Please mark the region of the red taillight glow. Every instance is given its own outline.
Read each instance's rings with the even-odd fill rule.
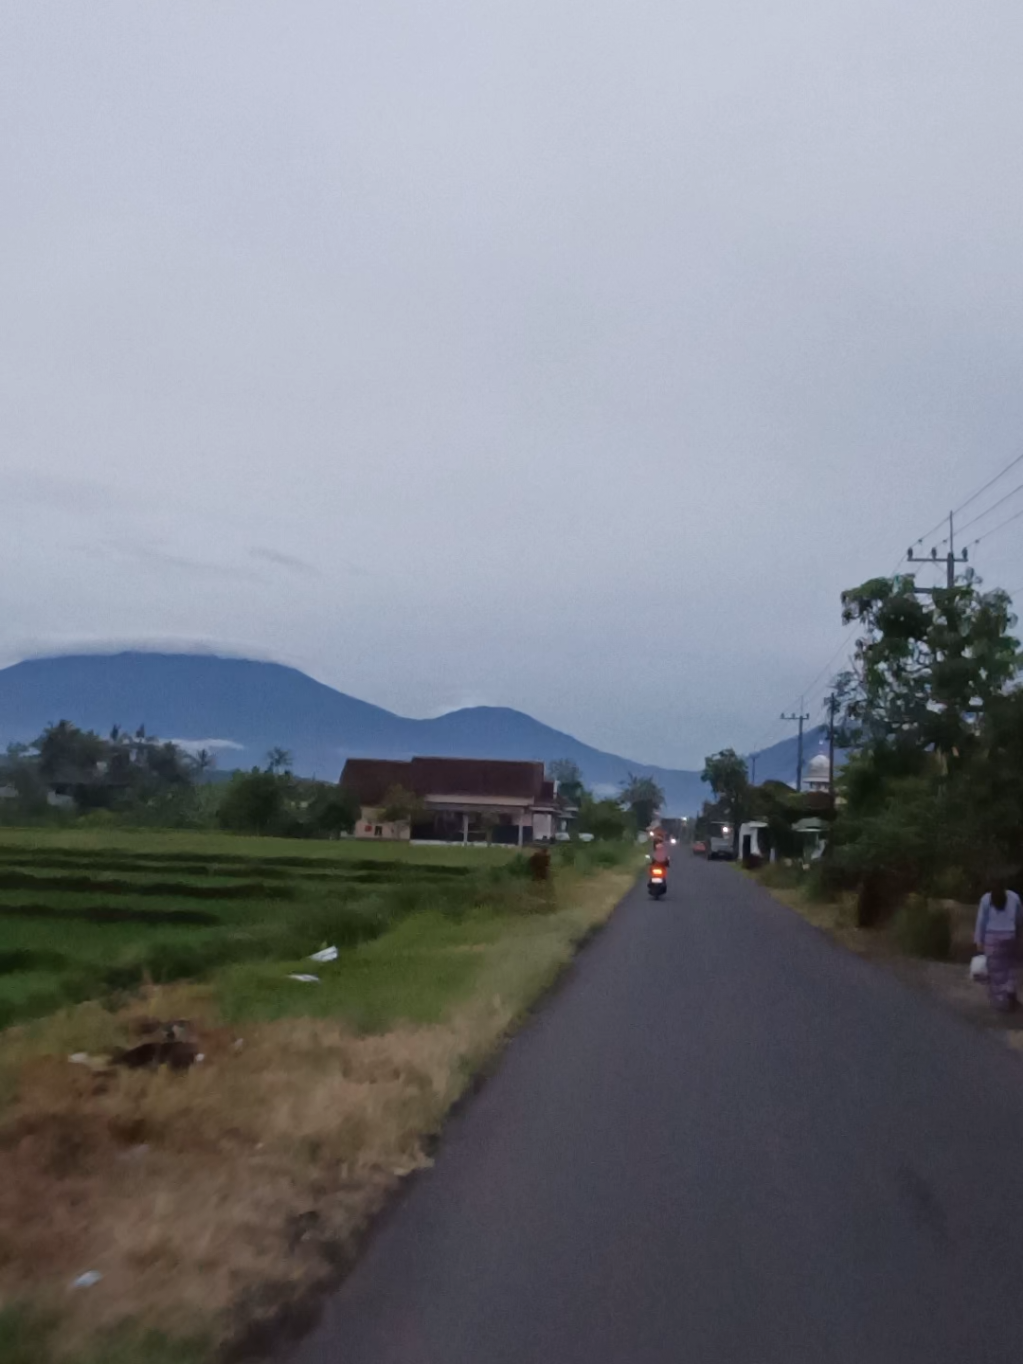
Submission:
[[[664,875],[664,869],[658,866],[652,867],[651,875],[653,879],[663,879]]]

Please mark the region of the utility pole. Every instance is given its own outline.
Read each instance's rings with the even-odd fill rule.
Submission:
[[[945,557],[946,569],[946,590],[952,590],[956,587],[957,575],[957,563],[968,563],[968,548],[964,549],[958,559],[955,552],[954,512],[949,512],[949,520],[948,553]],[[937,564],[940,561],[937,548],[932,548],[928,559],[915,556],[914,548],[910,548],[907,553],[907,560],[912,564],[930,562]],[[915,592],[921,595],[931,595],[935,589],[916,587]]]
[[[796,788],[797,792],[801,792],[803,765],[803,744],[804,722],[810,718],[809,714],[803,714],[803,700],[801,697],[800,708],[800,713],[788,715],[783,713],[780,717],[782,721],[791,722],[798,722],[797,772],[797,779]]]
[[[833,692],[828,699],[829,778],[829,790],[831,809],[835,810],[836,803],[835,780],[835,718],[838,708],[838,698]]]
[[[956,584],[955,552],[954,535],[954,512],[949,513],[949,552],[947,558],[947,590],[953,590]]]
[[[749,761],[751,765],[751,773],[750,784],[755,787],[756,783],[756,767],[759,754],[755,752],[750,755]]]

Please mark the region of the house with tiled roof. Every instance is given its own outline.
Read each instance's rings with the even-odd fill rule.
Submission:
[[[407,761],[352,758],[345,763],[340,785],[357,797],[363,813],[354,833],[361,838],[409,838],[450,842],[492,842],[517,845],[551,840],[566,828],[571,812],[557,797],[555,783],[546,777],[542,762],[434,757],[414,757]],[[394,792],[402,791],[415,799],[411,820],[389,822],[382,817]]]

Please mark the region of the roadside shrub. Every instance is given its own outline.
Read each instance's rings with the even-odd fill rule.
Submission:
[[[613,868],[622,864],[631,853],[631,846],[624,843],[603,843],[595,846],[592,850],[592,863],[598,867],[605,868]]]
[[[822,858],[812,864],[805,876],[803,884],[804,892],[811,901],[822,904],[831,902],[837,898],[837,889]]]
[[[531,872],[531,859],[521,852],[515,854],[502,865],[491,868],[491,880],[498,881],[510,877],[530,878]]]
[[[0,1361],[4,1364],[39,1364],[40,1359],[44,1357],[47,1342],[53,1330],[53,1321],[17,1302],[0,1309]]]
[[[549,850],[545,848],[539,848],[528,858],[530,875],[533,882],[547,882],[551,876],[551,859]]]
[[[796,863],[789,864],[784,860],[780,859],[762,866],[759,875],[760,882],[769,888],[782,889],[793,888],[802,884],[804,880],[804,874],[800,865]]]
[[[965,902],[974,899],[970,878],[963,869],[956,867],[949,867],[943,869],[936,874],[932,883],[932,891],[934,898]]]
[[[951,918],[947,909],[931,906],[921,896],[911,896],[899,909],[893,922],[892,930],[896,943],[903,952],[916,957],[938,960],[947,960],[951,952],[952,936]]]

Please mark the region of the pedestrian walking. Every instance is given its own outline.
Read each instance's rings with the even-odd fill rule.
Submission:
[[[997,882],[981,899],[977,919],[975,937],[978,952],[985,954],[989,994],[993,1006],[1000,1011],[1012,1010],[1018,1006],[1018,979],[1021,950],[1023,943],[1023,905],[1018,894]]]

